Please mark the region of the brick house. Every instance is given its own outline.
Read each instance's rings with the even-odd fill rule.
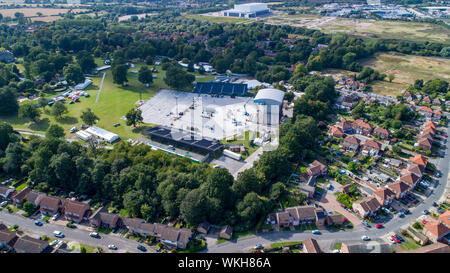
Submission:
[[[417,145],[415,146],[421,147],[423,151],[427,151],[431,150],[432,146],[432,142],[429,138],[425,137],[421,137],[417,142]]]
[[[290,216],[288,212],[282,211],[284,212],[277,212],[276,214],[277,224],[279,228],[288,227],[290,226]]]
[[[395,197],[395,195],[389,188],[383,187],[384,188],[380,188],[375,191],[374,192],[374,196],[382,206],[387,206],[392,203],[392,202]]]
[[[0,200],[6,200],[10,198],[10,197],[13,193],[15,191],[14,188],[13,188],[6,186],[0,186]]]
[[[388,188],[395,194],[395,198],[398,199],[405,197],[409,190],[410,189],[408,185],[401,181],[396,181],[388,185]]]
[[[25,200],[30,202],[34,204],[35,208],[38,208],[43,197],[46,196],[45,194],[41,192],[32,191],[30,192],[29,192]]]
[[[362,200],[355,201],[352,206],[352,209],[358,213],[361,217],[366,218],[366,217],[374,215],[381,207],[381,205],[375,197],[369,196]]]
[[[353,123],[350,121],[344,120],[336,124],[337,127],[341,129],[344,133],[348,133],[353,131]]]
[[[383,139],[388,139],[390,134],[388,130],[384,128],[380,127],[376,127],[374,131],[374,135],[375,135]]]
[[[416,175],[413,173],[407,172],[409,173],[407,173],[403,175],[399,178],[399,181],[403,182],[408,185],[412,190],[420,180],[420,177]]]
[[[373,128],[370,124],[363,121],[363,120],[360,119],[353,122],[353,129],[354,129],[356,133],[363,135],[370,135],[372,132]]]
[[[75,222],[80,223],[88,220],[88,216],[90,210],[90,206],[86,203],[79,202],[75,201],[69,201],[69,200],[65,202],[64,207],[64,215],[65,219],[70,221],[71,220]]]
[[[322,252],[316,240],[311,238],[309,238],[303,241],[303,249],[304,253],[322,253]]]
[[[343,137],[344,134],[341,128],[335,126],[331,126],[328,131],[328,135],[331,137],[335,137],[338,138]]]
[[[382,144],[372,139],[367,139],[363,145],[362,152],[363,154],[367,154],[373,156],[378,156],[382,148]]]
[[[360,140],[354,136],[347,136],[343,141],[343,146],[347,149],[355,151],[358,150],[360,144]]]
[[[403,170],[402,171],[402,175],[409,173],[413,173],[414,174],[420,178],[422,178],[424,171],[425,167],[417,164],[410,164],[408,168]]]
[[[90,225],[97,228],[101,226],[112,229],[115,229],[121,226],[122,222],[122,220],[120,216],[115,214],[108,213],[107,209],[103,207],[101,207],[95,211],[89,218],[89,221]]]
[[[436,120],[440,120],[442,117],[442,112],[440,110],[436,110],[433,112],[433,116],[432,119]]]
[[[431,128],[436,129],[436,127],[437,127],[435,123],[431,121],[428,121],[424,123],[424,128]]]
[[[328,167],[322,163],[317,160],[315,160],[315,161],[311,163],[309,167],[307,169],[307,174],[312,177],[316,177],[322,175],[326,175],[328,170]]]
[[[0,249],[2,249],[11,250],[13,247],[18,238],[17,234],[14,232],[7,229],[1,229],[0,232]]]
[[[14,245],[14,249],[16,253],[42,253],[50,251],[51,249],[47,241],[39,240],[31,237],[27,235],[24,236],[19,238],[18,238],[15,244]]]
[[[61,199],[57,197],[47,196],[43,196],[40,202],[40,211],[42,214],[49,215],[54,215],[58,213],[62,209],[63,205],[63,203]]]
[[[449,228],[442,223],[438,221],[431,221],[424,224],[423,232],[430,240],[431,241],[435,243],[438,242],[443,241],[444,237],[449,234],[450,234],[450,228]],[[449,242],[445,242],[443,243],[447,243]]]
[[[433,116],[433,110],[429,107],[425,106],[421,106],[419,109],[419,113],[429,118],[432,118]]]

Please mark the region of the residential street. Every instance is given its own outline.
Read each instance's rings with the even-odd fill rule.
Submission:
[[[28,218],[26,218],[20,215],[12,213],[8,213],[5,209],[0,212],[0,221],[7,225],[11,226],[15,224],[19,225],[19,230],[35,235],[40,236],[45,234],[50,237],[55,237],[52,233],[56,230],[60,231],[66,236],[61,240],[68,241],[75,241],[79,243],[96,247],[99,246],[103,248],[105,252],[127,252],[125,251],[143,253],[136,248],[139,244],[136,240],[126,239],[115,234],[100,234],[100,239],[93,238],[89,236],[89,231],[77,228],[73,229],[61,225],[50,223],[44,223],[44,226],[39,227],[34,224],[35,220]],[[143,244],[147,249],[147,253],[155,253],[156,251],[148,245]],[[106,247],[111,244],[117,245],[118,250],[114,251]]]
[[[384,228],[380,229],[373,228],[367,228],[361,225],[357,226],[352,231],[346,231],[332,232],[323,230],[321,235],[313,235],[311,231],[285,231],[265,233],[241,238],[237,240],[222,243],[208,248],[205,252],[216,253],[245,252],[257,244],[267,244],[284,241],[301,241],[311,237],[320,240],[359,240],[363,235],[367,235],[373,239],[381,237],[390,232],[394,232],[413,221],[423,214],[423,210],[433,208],[432,204],[439,201],[443,197],[448,181],[448,176],[450,164],[450,145],[447,140],[445,153],[445,157],[433,161],[441,172],[442,176],[430,196],[413,210],[411,210],[411,214],[407,215],[403,218],[396,217],[384,224]],[[447,126],[447,134],[450,135],[450,128]]]

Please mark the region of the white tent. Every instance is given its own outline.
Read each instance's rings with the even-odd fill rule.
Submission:
[[[110,143],[112,143],[116,141],[121,138],[116,134],[95,126],[92,126],[87,129],[84,131],[96,137],[104,140]]]
[[[87,78],[86,78],[84,83],[81,83],[75,86],[74,85],[74,89],[79,90],[83,90],[91,84],[92,84],[92,80],[91,80]]]

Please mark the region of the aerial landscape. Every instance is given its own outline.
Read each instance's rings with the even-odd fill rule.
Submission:
[[[305,253],[450,253],[450,146],[448,142],[450,109],[450,2],[429,0],[284,0],[276,1],[196,0],[0,0],[0,253],[11,255],[22,253],[165,253],[169,256],[197,253],[203,257],[216,253],[246,253],[262,258],[267,253],[292,253],[284,256]],[[258,264],[244,264],[248,267],[270,267],[270,258]],[[177,267],[204,267],[189,262]],[[214,267],[205,261],[206,270]]]

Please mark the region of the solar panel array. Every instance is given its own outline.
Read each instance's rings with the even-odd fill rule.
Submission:
[[[156,137],[156,139],[164,141],[174,145],[186,148],[190,148],[195,151],[214,154],[222,150],[224,145],[215,140],[209,140],[204,138],[200,139],[195,139],[189,132],[177,130],[172,135],[172,131],[170,128],[160,127],[154,127],[149,129],[144,132],[152,137]]]
[[[197,82],[194,91],[195,93],[210,94],[222,95],[235,96],[246,96],[247,94],[248,89],[246,84],[227,83],[219,82],[208,82],[204,83],[200,82],[198,84]]]

